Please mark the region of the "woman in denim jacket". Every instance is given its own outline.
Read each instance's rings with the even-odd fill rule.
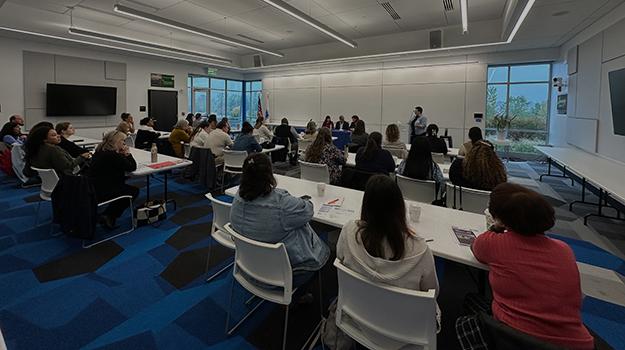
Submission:
[[[276,181],[273,175],[271,163],[266,155],[258,153],[248,156],[244,163],[240,186],[232,204],[230,221],[235,231],[248,238],[267,243],[274,243],[281,242],[285,245],[295,277],[298,273],[313,272],[319,270],[327,262],[330,252],[328,246],[320,239],[309,224],[314,214],[313,204],[308,200],[292,196],[285,190],[276,188]]]

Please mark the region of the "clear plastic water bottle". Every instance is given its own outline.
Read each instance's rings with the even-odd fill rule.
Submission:
[[[156,143],[152,143],[151,150],[150,149],[151,157],[151,163],[156,163],[158,160],[158,151]]]

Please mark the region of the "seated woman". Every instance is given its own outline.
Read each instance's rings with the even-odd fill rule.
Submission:
[[[84,148],[79,146],[74,142],[69,140],[70,137],[75,134],[75,130],[70,122],[61,122],[56,125],[55,129],[57,133],[60,137],[60,141],[59,146],[66,151],[73,157],[77,157],[82,154],[88,151]]]
[[[222,119],[217,125],[215,130],[211,131],[207,139],[207,144],[211,151],[216,157],[215,161],[220,164],[223,163],[223,157],[224,149],[233,145],[233,142],[228,133],[230,129],[227,120]]]
[[[406,222],[406,210],[403,196],[395,181],[387,176],[377,175],[370,178],[366,186],[362,202],[360,220],[353,220],[346,223],[343,227],[339,236],[336,249],[336,256],[345,266],[369,280],[375,283],[419,291],[426,291],[430,289],[435,289],[438,296],[439,287],[434,262],[433,254],[425,240],[411,229]],[[440,319],[440,312],[437,307],[437,319]]]
[[[313,204],[308,200],[292,196],[285,190],[276,188],[276,181],[273,175],[271,162],[265,154],[257,153],[248,156],[244,163],[239,189],[233,200],[230,218],[232,226],[238,233],[252,239],[268,243],[283,242],[286,248],[294,274],[318,271],[325,264],[329,257],[330,251],[327,245],[322,241],[309,224],[314,214]]]
[[[305,161],[310,163],[327,164],[330,176],[330,182],[334,184],[338,183],[341,175],[341,170],[340,166],[345,165],[346,161],[345,154],[341,151],[337,149],[332,140],[331,130],[327,128],[321,128],[315,140],[307,149],[305,156]]]
[[[264,125],[264,119],[262,116],[258,116],[255,124],[253,133],[259,143],[271,142],[273,138],[273,133],[268,129],[266,125]]]
[[[388,175],[390,173],[395,171],[396,166],[395,161],[389,151],[385,150],[381,148],[382,136],[379,132],[373,132],[369,135],[366,147],[360,149],[356,156],[356,169],[372,173],[380,173]]]
[[[73,157],[66,151],[58,146],[60,142],[60,138],[52,126],[46,124],[32,129],[25,145],[26,157],[26,163],[30,166],[42,169],[54,169],[58,177],[68,174],[77,174],[80,170],[80,166],[84,163],[86,159],[91,158],[91,154],[86,152],[77,157]]]
[[[310,120],[307,124],[304,134],[302,138],[305,140],[313,141],[316,137],[318,132],[316,123],[314,121]]]
[[[129,148],[124,142],[126,137],[125,133],[118,131],[111,131],[104,136],[103,140],[97,147],[93,156],[89,170],[89,176],[93,179],[96,195],[98,202],[103,202],[124,195],[130,195],[135,199],[139,193],[139,188],[126,184],[127,173],[136,170],[137,167],[136,162],[130,153]],[[108,205],[98,222],[105,228],[110,230],[115,228],[116,219],[120,217],[129,204],[127,200],[119,200]]]
[[[351,141],[349,145],[349,152],[356,152],[367,144],[368,135],[365,130],[365,124],[363,120],[358,119],[355,123],[355,126],[351,136]]]
[[[479,127],[471,127],[468,134],[470,140],[461,145],[458,152],[459,156],[466,156],[471,150],[474,145],[480,142],[488,144],[492,146],[490,142],[483,139],[482,132]]]
[[[324,121],[322,125],[322,127],[332,129],[334,128],[334,123],[332,121],[330,115],[326,116]]]
[[[9,146],[11,146],[15,144],[22,145],[26,137],[23,135],[21,133],[20,125],[14,122],[6,122],[3,126],[0,132],[0,140]]]
[[[429,124],[426,130],[426,138],[429,143],[432,152],[437,153],[447,154],[448,150],[446,142],[438,136],[439,127],[435,124]]]
[[[541,195],[520,185],[509,183],[503,183],[494,188],[490,196],[489,210],[495,222],[492,229],[497,232],[488,231],[478,236],[471,248],[477,260],[489,266],[489,279],[493,294],[492,311],[494,318],[515,329],[546,342],[568,349],[589,350],[594,348],[594,339],[583,323],[580,310],[583,296],[580,285],[580,276],[573,251],[565,242],[547,237],[544,233],[555,225],[554,209]]]
[[[262,151],[262,148],[252,133],[254,129],[249,122],[243,122],[242,126],[241,133],[236,139],[233,144],[231,148],[232,150],[241,151],[245,151],[249,154]]]
[[[175,125],[169,137],[169,141],[171,144],[174,151],[176,157],[180,158],[184,158],[184,148],[183,143],[190,143],[190,129],[189,122],[185,119],[179,119]]]
[[[197,148],[208,148],[208,141],[209,133],[212,131],[210,122],[207,120],[200,122],[200,124],[195,128],[190,137],[190,146]]]
[[[415,137],[406,160],[402,161],[397,170],[398,174],[411,178],[421,180],[434,180],[438,189],[438,197],[442,198],[445,191],[445,181],[441,170],[438,164],[433,161],[429,142],[425,137]]]
[[[395,124],[389,124],[386,129],[386,138],[383,143],[383,148],[389,151],[392,155],[397,157],[401,159],[405,159],[408,154],[406,144],[400,141],[400,132],[399,127]]]
[[[464,159],[458,158],[452,163],[449,172],[449,178],[454,185],[481,190],[490,191],[499,184],[507,181],[507,176],[506,169],[490,145],[481,141],[472,146],[471,150]]]

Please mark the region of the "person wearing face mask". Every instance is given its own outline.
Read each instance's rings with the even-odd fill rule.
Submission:
[[[72,157],[69,153],[59,146],[61,140],[55,129],[50,125],[45,125],[32,130],[25,145],[26,157],[30,166],[43,169],[54,169],[59,178],[67,174],[74,174],[78,173],[82,164],[92,156],[89,152],[85,152],[76,157]]]
[[[55,129],[57,133],[60,137],[60,141],[59,146],[66,151],[73,157],[77,157],[82,154],[89,151],[79,146],[75,143],[69,140],[70,137],[75,134],[75,130],[70,122],[61,122],[56,125]]]
[[[104,136],[103,140],[97,147],[92,159],[89,174],[93,181],[98,202],[103,202],[124,195],[130,195],[135,199],[139,193],[139,188],[126,184],[127,173],[136,170],[137,165],[125,142],[126,134],[119,131],[111,131]],[[109,230],[115,228],[115,222],[122,214],[128,206],[128,201],[121,200],[110,203],[99,219],[100,225]]]

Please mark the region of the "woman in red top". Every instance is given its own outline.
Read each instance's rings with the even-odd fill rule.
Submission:
[[[324,121],[322,125],[322,127],[328,128],[332,130],[334,127],[334,123],[332,121],[330,115],[326,116]]]
[[[478,236],[471,248],[477,260],[489,266],[489,279],[493,294],[492,311],[495,318],[511,327],[546,342],[571,349],[585,350],[594,348],[594,339],[583,324],[580,312],[582,297],[579,273],[573,252],[564,242],[546,237],[544,233],[555,225],[554,209],[540,194],[518,185],[504,182],[493,189],[490,196],[489,210],[495,221],[494,230],[502,233],[488,231]]]

